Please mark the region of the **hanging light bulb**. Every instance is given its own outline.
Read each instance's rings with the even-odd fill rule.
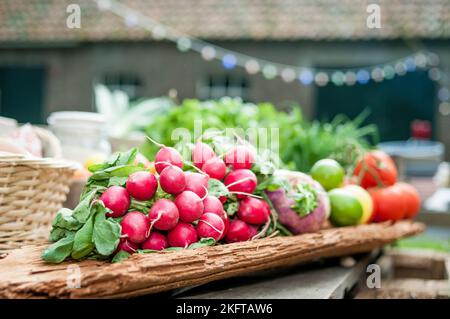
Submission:
[[[333,73],[331,77],[331,81],[332,81],[334,85],[339,86],[343,85],[344,83],[345,77],[344,73],[340,71],[337,71]]]
[[[323,72],[318,72],[315,77],[315,81],[318,86],[326,86],[329,81],[329,77],[327,73]]]
[[[435,66],[439,65],[440,60],[438,55],[430,52],[427,56],[427,61],[430,66]]]
[[[184,52],[185,52],[191,49],[192,44],[190,39],[185,37],[184,37],[177,39],[177,47],[179,51]]]
[[[257,60],[252,59],[245,62],[245,67],[246,71],[250,74],[254,74],[258,73],[260,69],[260,66]]]
[[[394,67],[391,66],[391,65],[387,65],[383,68],[384,78],[389,80],[394,78],[396,73]]]
[[[208,61],[209,61],[215,58],[216,52],[216,51],[213,47],[209,46],[206,46],[201,49],[201,54],[202,58]]]
[[[134,14],[127,14],[124,19],[125,25],[129,28],[135,27],[138,23],[138,17]]]
[[[236,57],[232,54],[225,54],[222,59],[222,63],[225,68],[228,69],[233,69],[236,65],[237,61]]]
[[[314,78],[314,76],[312,72],[310,70],[306,69],[304,70],[302,70],[299,75],[299,81],[304,85],[309,85],[313,82]]]
[[[290,68],[286,68],[282,70],[281,75],[282,80],[288,83],[294,81],[296,77],[296,73],[294,69]]]
[[[370,75],[368,71],[364,70],[359,70],[356,75],[357,81],[360,84],[366,84],[368,83],[370,79]]]
[[[416,66],[415,62],[413,58],[410,57],[405,60],[405,64],[407,72],[412,72],[416,70]]]
[[[439,112],[440,112],[442,116],[446,116],[450,115],[450,103],[448,102],[443,102],[439,104]]]
[[[278,72],[276,67],[275,66],[271,64],[268,64],[264,66],[262,70],[263,75],[266,79],[271,80],[269,79],[274,79],[277,75]]]
[[[159,25],[156,25],[152,30],[152,34],[153,38],[157,40],[161,40],[165,38],[167,33],[167,32],[165,28]]]
[[[426,56],[422,53],[419,53],[415,55],[414,60],[416,66],[420,68],[422,68],[426,67],[427,61],[427,60]]]
[[[432,68],[428,71],[428,75],[431,80],[435,81],[439,81],[441,78],[441,73],[439,69],[437,68]]]
[[[97,0],[97,5],[99,9],[99,10],[104,11],[109,10],[111,8],[111,4],[110,0]]]
[[[444,87],[441,87],[438,92],[438,97],[440,101],[448,101],[450,97],[450,93],[448,88]]]
[[[371,73],[371,77],[375,82],[379,82],[383,81],[384,77],[384,73],[382,69],[378,67],[377,67],[373,69]]]
[[[345,83],[346,85],[351,86],[355,84],[357,79],[355,73],[351,71],[349,71],[345,73],[345,79],[344,77]]]
[[[406,72],[406,67],[404,63],[402,62],[397,62],[395,65],[395,71],[397,75],[401,76],[405,75],[407,71]]]

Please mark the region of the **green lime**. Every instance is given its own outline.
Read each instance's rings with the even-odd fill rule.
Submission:
[[[345,172],[341,165],[336,161],[332,159],[323,159],[316,162],[311,169],[310,174],[314,180],[318,181],[327,191],[341,186],[344,181]]]
[[[345,226],[354,225],[358,224],[360,220],[363,215],[363,208],[359,200],[353,193],[346,189],[334,189],[328,192],[331,206],[331,211],[330,220],[333,225],[340,226]]]

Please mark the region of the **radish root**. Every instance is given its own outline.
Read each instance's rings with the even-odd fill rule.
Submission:
[[[226,186],[228,189],[233,186],[248,180],[252,180],[252,178],[250,177],[247,177],[243,178],[239,180],[234,182],[227,185]]]
[[[125,244],[129,249],[135,253],[136,251],[136,249],[135,249],[129,245],[127,241],[126,240]]]
[[[168,161],[160,161],[152,163],[155,165],[160,164],[166,164],[171,166],[175,166],[170,162]]]
[[[160,220],[162,216],[162,212],[160,211],[159,210],[158,214],[157,218],[156,218],[152,221],[148,230],[146,234],[147,239],[148,238],[153,227],[156,222]]]
[[[220,234],[220,238],[223,234],[223,231],[221,231],[219,230],[210,223],[206,221],[202,220],[200,221],[206,224],[212,228]]]
[[[199,173],[209,177],[210,176],[203,171],[194,165],[190,163],[186,163],[188,162],[184,163],[186,165],[192,168],[193,168]]]
[[[271,219],[270,221],[270,217],[269,216],[262,230],[257,234],[252,237],[251,240],[253,240],[263,237],[266,233],[270,225]]]
[[[199,199],[202,201],[208,197],[209,193],[208,188],[203,185],[201,185],[205,190],[206,193],[205,194],[202,198]]]
[[[228,192],[231,194],[233,194],[244,195],[255,198],[260,199],[264,198],[263,197],[256,195],[244,192],[232,191]]]

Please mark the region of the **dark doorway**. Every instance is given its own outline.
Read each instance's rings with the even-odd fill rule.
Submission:
[[[24,123],[28,122],[38,124],[43,123],[43,102],[44,94],[45,72],[44,67],[0,67],[0,115],[6,117],[15,118],[19,123]]]
[[[410,137],[410,126],[412,121],[416,119],[427,120],[434,124],[434,110],[436,90],[435,83],[429,79],[426,71],[418,71],[378,83],[372,81],[364,85],[356,84],[352,86],[341,86],[329,85],[318,88],[317,99],[318,104],[316,117],[321,120],[330,119],[341,112],[353,119],[366,108],[370,109],[370,114],[365,124],[374,123],[379,127],[380,141],[405,140]]]

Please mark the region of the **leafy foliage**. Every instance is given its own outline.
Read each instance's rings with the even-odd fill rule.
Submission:
[[[69,234],[65,237],[60,239],[55,243],[49,246],[43,253],[42,257],[45,261],[53,263],[59,263],[65,260],[71,254],[74,241],[74,234]]]
[[[112,262],[113,263],[121,262],[122,261],[128,259],[131,255],[131,254],[123,250],[121,250],[113,257]]]
[[[207,246],[212,246],[216,244],[216,240],[213,238],[201,238],[199,241],[194,243],[189,246],[188,245],[188,249],[194,249]]]
[[[121,230],[121,226],[112,218],[106,219],[104,212],[96,215],[94,226],[93,235],[92,239],[95,245],[97,252],[101,255],[108,256],[112,254],[118,246],[120,239]]]
[[[63,207],[57,214],[52,223],[52,229],[49,238],[54,243],[45,250],[42,257],[46,262],[59,263],[70,257],[76,259],[89,258],[93,256],[97,259],[109,256],[115,251],[120,241],[121,227],[117,219],[105,217],[108,210],[101,201],[97,200],[99,196],[110,183],[121,185],[126,177],[133,172],[143,170],[142,166],[133,164],[138,150],[133,148],[129,151],[112,155],[106,162],[89,167],[93,174],[88,181],[78,204],[73,211]],[[141,203],[144,207],[148,207],[149,203]]]
[[[355,119],[351,120],[342,115],[336,116],[329,124],[317,121],[309,122],[303,119],[300,108],[294,105],[287,109],[287,112],[279,111],[270,103],[262,103],[258,104],[246,103],[237,98],[224,98],[220,99],[202,102],[197,100],[185,100],[180,106],[172,108],[167,114],[155,118],[148,126],[146,131],[153,138],[163,144],[177,147],[172,138],[172,132],[178,128],[186,129],[192,134],[191,142],[200,136],[193,136],[195,121],[201,120],[203,133],[209,129],[216,129],[222,131],[228,128],[241,128],[245,130],[249,128],[279,128],[279,145],[280,157],[286,167],[307,173],[316,161],[323,158],[333,158],[345,167],[350,167],[361,152],[371,147],[370,143],[367,138],[377,139],[377,128],[372,125],[360,127],[367,116],[367,111],[363,113]],[[148,142],[143,149],[144,154],[151,158],[159,148]],[[271,169],[263,166],[262,170]]]
[[[301,216],[305,216],[312,212],[318,205],[317,198],[317,194],[313,187],[306,183],[300,183],[296,185],[295,191],[289,195],[293,200],[295,204],[291,208]]]
[[[310,123],[305,122],[301,125],[296,125],[293,129],[294,131],[290,140],[284,142],[280,140],[281,150],[281,157],[286,163],[300,171],[309,172],[313,164],[322,158],[331,158],[336,160],[345,168],[351,167],[359,156],[366,150],[372,147],[368,138],[377,143],[378,137],[378,131],[376,125],[361,126],[368,114],[369,113],[365,111],[352,121],[343,115],[338,115],[330,122],[324,122],[314,121]]]
[[[227,187],[220,181],[216,179],[210,178],[208,181],[208,194],[212,196],[218,197],[227,196],[229,195],[229,191]]]

